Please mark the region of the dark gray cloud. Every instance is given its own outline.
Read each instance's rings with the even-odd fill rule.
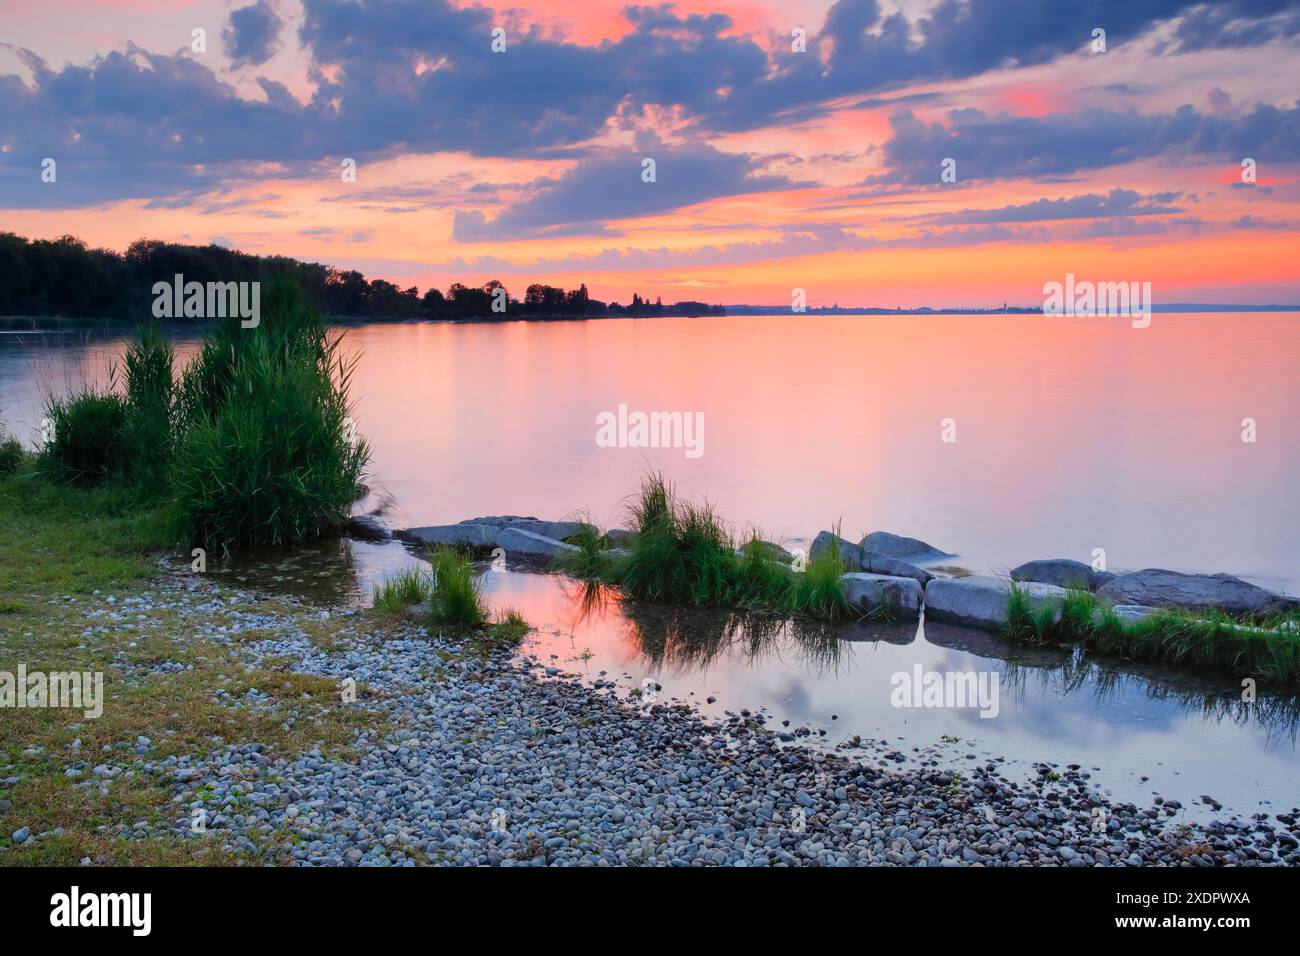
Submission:
[[[914,23],[900,12],[886,13],[878,0],[839,0],[830,9],[821,32],[810,41],[808,55],[780,52],[764,79],[733,92],[715,111],[699,116],[702,124],[718,128],[743,129],[782,113],[789,121],[817,113],[829,99],[859,93],[885,91],[913,84],[970,78],[989,71],[1037,66],[1088,49],[1093,28],[1105,28],[1108,50],[1147,35],[1159,24],[1198,17],[1182,39],[1162,44],[1165,53],[1255,45],[1300,36],[1295,0],[1216,0],[1212,5],[1194,0],[1138,0],[1121,4],[1110,0],[942,0]],[[826,55],[825,69],[814,53]]]
[[[1284,164],[1300,160],[1300,103],[1288,107],[1261,104],[1245,115],[1204,114],[1187,105],[1167,114],[1090,110],[1037,117],[991,116],[977,109],[953,110],[947,116],[947,123],[925,123],[906,110],[891,118],[892,135],[883,148],[889,173],[871,181],[875,184],[937,185],[943,158],[955,158],[958,182],[998,180],[1012,178],[1064,178],[1072,174],[1166,154],[1215,156],[1235,165],[1245,156]]]
[[[615,42],[587,45],[556,39],[539,28],[508,27],[506,53],[491,52],[491,31],[500,18],[486,7],[453,5],[447,0],[304,0],[300,35],[317,88],[310,102],[300,104],[280,82],[259,79],[264,101],[248,100],[189,54],[157,55],[130,45],[84,64],[53,69],[33,53],[20,51],[33,77],[0,76],[0,128],[11,148],[0,156],[0,206],[64,208],[130,197],[182,202],[224,184],[279,176],[328,175],[343,156],[366,162],[406,152],[463,151],[482,156],[582,156],[611,123],[631,125],[645,107],[669,109],[704,132],[750,128],[816,116],[832,101],[860,96],[877,106],[883,94],[915,84],[969,77],[991,70],[1037,65],[1085,49],[1092,27],[1104,23],[1111,46],[1149,35],[1157,25],[1173,23],[1170,51],[1238,46],[1294,38],[1297,27],[1290,5],[1262,0],[1225,0],[1210,6],[1185,0],[1080,1],[1056,5],[1038,0],[943,0],[916,20],[883,11],[877,0],[838,0],[803,55],[790,52],[788,43],[771,53],[748,37],[734,35],[727,15],[681,15],[669,5],[628,7],[625,13],[632,30]],[[1118,129],[1099,128],[1088,114],[1056,121],[1063,143],[982,115],[954,121],[993,138],[989,144],[965,143],[965,175],[994,175],[1004,160],[1021,175],[1047,175],[1151,153],[1143,138],[1155,133],[1158,143],[1185,141],[1168,128],[1190,123],[1211,139],[1229,140],[1232,130],[1215,130],[1197,113],[1153,127],[1148,118],[1111,113]],[[284,23],[267,0],[233,11],[226,41],[234,65],[258,64],[272,53]],[[895,170],[920,159],[927,167],[902,174],[926,182],[935,146],[948,146],[946,130],[913,121],[894,132]],[[59,184],[40,189],[39,162],[48,155],[59,161]],[[1241,127],[1239,139],[1255,143],[1273,121],[1257,108],[1259,131]],[[1011,140],[1043,152],[1005,158],[1001,150]],[[1068,156],[1076,148],[1086,156],[1082,165]],[[1069,140],[1074,132],[1101,140]]]
[[[605,152],[580,161],[557,180],[546,185],[528,199],[507,205],[495,218],[488,220],[482,213],[471,210],[455,214],[453,238],[468,240],[543,235],[608,234],[603,222],[664,213],[715,198],[752,192],[792,188],[798,185],[784,177],[761,174],[759,161],[747,155],[724,153],[707,146],[670,146],[660,143],[643,143],[639,150]],[[654,159],[655,182],[642,181],[643,159]]]
[[[128,198],[170,197],[188,193],[195,198],[229,181],[273,179],[277,172],[264,163],[304,161],[320,153],[300,108],[242,100],[207,67],[187,56],[157,55],[129,44],[124,50],[110,52],[87,66],[68,65],[57,71],[30,51],[19,51],[34,78],[30,86],[16,75],[0,76],[0,133],[12,147],[0,156],[0,206],[12,208],[71,208]],[[38,170],[45,156],[57,162],[57,183],[41,183]]]
[[[1249,213],[1227,223],[1228,228],[1260,230],[1290,230],[1296,228],[1296,223],[1283,220],[1264,220]]]
[[[279,35],[286,22],[278,13],[272,0],[258,0],[255,4],[232,11],[229,18],[229,25],[222,31],[226,52],[234,66],[256,66],[265,62],[279,50]]]
[[[1280,39],[1293,40],[1300,31],[1300,5],[1291,0],[1224,0],[1224,2],[1202,3],[1187,11],[1178,21],[1173,30],[1172,39],[1157,45],[1156,52],[1185,53],[1213,49],[1250,47]]]
[[[1144,195],[1133,190],[1116,188],[1105,194],[1092,193],[1065,198],[1050,199],[1044,198],[1032,202],[993,209],[967,209],[931,216],[927,221],[937,224],[960,224],[1052,221],[1164,215],[1180,213],[1185,210],[1171,204],[1180,199],[1183,194],[1176,192],[1166,192]]]

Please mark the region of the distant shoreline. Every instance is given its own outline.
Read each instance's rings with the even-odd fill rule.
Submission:
[[[556,322],[628,319],[759,317],[784,315],[813,316],[930,316],[953,315],[982,316],[1011,315],[1043,315],[1042,309],[1013,307],[993,309],[959,308],[933,308],[899,309],[834,307],[810,308],[800,313],[791,313],[789,306],[724,306],[724,315],[596,315],[586,314],[518,315],[446,318],[334,315],[326,315],[325,319],[331,326],[356,326],[372,324],[495,324],[507,322]],[[139,320],[119,318],[72,318],[56,316],[0,316],[0,333],[118,330],[134,328]],[[1300,312],[1300,305],[1224,305],[1189,303],[1152,305],[1152,312],[1167,314],[1188,313],[1277,313]],[[168,320],[161,323],[165,327],[203,327],[207,320]]]
[[[808,307],[801,315],[1011,315],[1044,314],[1042,307],[962,308],[964,307],[934,308],[927,307],[890,309],[874,307]],[[1193,303],[1172,303],[1164,305],[1152,304],[1151,311],[1163,313],[1230,312],[1300,312],[1300,305],[1224,305]],[[793,314],[788,306],[768,306],[726,305],[726,315],[764,315]]]

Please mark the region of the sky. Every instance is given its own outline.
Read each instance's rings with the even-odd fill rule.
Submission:
[[[585,281],[593,297],[627,303],[632,295],[783,306],[801,289],[809,306],[921,307],[1041,305],[1044,283],[1066,279],[1151,282],[1154,303],[1300,303],[1300,3],[1265,0],[1069,0],[695,0],[654,6],[587,0],[478,4],[431,0],[0,0],[0,229],[39,239],[70,233],[119,252],[140,237],[219,245],[322,262],[422,289],[499,278],[518,296],[530,281],[573,287]],[[46,159],[54,160],[54,182],[41,178]]]

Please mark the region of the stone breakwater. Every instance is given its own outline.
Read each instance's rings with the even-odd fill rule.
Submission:
[[[160,819],[121,828],[120,837],[137,840],[168,836],[259,861],[290,865],[648,865],[1211,866],[1300,865],[1295,813],[1187,827],[1178,821],[1179,802],[1159,799],[1150,807],[1108,802],[1090,786],[1088,771],[1042,764],[1030,779],[1008,779],[994,759],[962,770],[891,770],[864,762],[861,750],[888,746],[852,738],[844,749],[828,754],[778,742],[758,716],[742,712],[712,724],[681,704],[647,703],[615,694],[612,679],[590,685],[505,649],[481,657],[459,641],[412,625],[383,625],[357,609],[271,606],[258,595],[186,577],[133,602],[130,621],[161,615],[178,621],[181,638],[242,665],[356,683],[358,699],[336,705],[369,711],[379,726],[358,730],[351,758],[314,751],[275,755],[256,737],[212,737],[206,751],[160,757],[144,737],[82,762],[91,787],[134,773],[165,781],[173,797]],[[221,702],[236,714],[270,707],[268,696],[252,689]],[[116,608],[88,610],[96,629],[115,626]],[[193,820],[202,812],[205,833],[195,834]],[[149,674],[167,671],[165,664],[149,664]],[[318,635],[327,616],[328,642]]]
[[[1268,590],[1227,574],[1193,574],[1150,568],[1124,574],[1101,571],[1081,562],[1062,558],[1031,561],[1012,569],[1008,578],[969,575],[955,576],[921,566],[956,557],[921,540],[881,531],[869,533],[856,543],[824,530],[813,539],[806,558],[837,552],[847,572],[840,580],[847,599],[865,613],[882,611],[897,619],[916,619],[924,609],[931,618],[998,631],[1007,625],[1009,601],[1013,584],[1029,599],[1035,611],[1047,606],[1059,610],[1071,587],[1097,592],[1124,621],[1136,621],[1167,607],[1201,612],[1215,608],[1233,615],[1263,617],[1300,610],[1300,600]],[[476,517],[453,525],[429,526],[391,532],[372,516],[355,516],[351,526],[352,536],[375,540],[394,536],[413,544],[460,547],[478,551],[493,549],[502,557],[529,567],[544,566],[579,549],[565,541],[589,526],[577,521],[548,521],[529,516]],[[798,571],[800,557],[777,544],[763,542],[772,560]],[[634,534],[616,528],[606,534],[609,548],[623,547]]]

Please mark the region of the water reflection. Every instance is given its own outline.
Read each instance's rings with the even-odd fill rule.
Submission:
[[[1113,706],[1134,691],[1214,723],[1257,724],[1271,742],[1295,744],[1300,721],[1300,698],[1290,694],[1263,692],[1252,702],[1243,701],[1237,688],[1218,679],[1146,665],[1121,670],[1111,662],[1093,660],[1082,652],[1030,646],[1020,648],[986,632],[936,623],[904,624],[862,622],[839,624],[720,609],[660,605],[623,598],[615,588],[558,578],[556,586],[571,603],[573,613],[565,622],[571,634],[587,626],[612,622],[637,649],[644,669],[653,675],[693,670],[701,673],[716,665],[758,667],[779,663],[799,668],[813,678],[852,670],[854,643],[881,642],[901,648],[918,641],[996,660],[1001,691],[1022,707],[1031,696],[1088,694],[1098,707]]]
[[[1213,678],[1147,666],[1095,660],[1063,649],[1011,645],[997,636],[941,623],[824,625],[709,609],[659,606],[624,600],[608,589],[587,587],[559,576],[505,572],[482,576],[493,605],[517,607],[537,627],[524,652],[589,679],[612,681],[617,693],[628,694],[652,677],[664,688],[659,697],[687,702],[714,716],[744,708],[774,717],[773,729],[790,735],[805,727],[824,747],[861,737],[874,752],[859,755],[891,766],[935,764],[960,768],[972,760],[999,760],[1013,777],[1017,763],[1031,776],[1036,763],[1080,764],[1117,799],[1148,805],[1156,792],[1181,801],[1186,819],[1208,819],[1216,802],[1232,813],[1281,812],[1300,790],[1300,769],[1295,750],[1300,704],[1294,696],[1261,692],[1253,704],[1242,703],[1238,685]],[[919,665],[928,671],[997,673],[1001,692],[998,717],[983,720],[975,709],[899,708],[891,704],[891,676]]]
[[[738,526],[754,521],[774,539],[803,540],[837,519],[851,536],[881,528],[922,538],[959,554],[961,567],[997,573],[1028,559],[1062,556],[1090,560],[1094,547],[1105,546],[1113,570],[1147,567],[1234,573],[1273,588],[1300,591],[1300,514],[1292,488],[1300,454],[1300,421],[1295,356],[1300,353],[1300,325],[1295,314],[1166,314],[1136,339],[1127,325],[1025,316],[777,316],[550,323],[376,324],[348,328],[344,347],[359,360],[353,379],[354,418],[376,453],[373,467],[402,502],[394,523],[407,526],[453,522],[475,515],[516,513],[556,519],[586,508],[602,523],[619,523],[624,499],[648,465],[663,471],[688,498],[709,497]],[[44,393],[102,381],[126,344],[120,336],[0,336],[0,417],[29,444],[39,435]],[[707,416],[707,454],[690,460],[678,449],[599,448],[594,441],[594,416],[621,403],[640,409],[691,408]],[[1228,408],[1270,423],[1266,440],[1243,444]],[[962,408],[962,442],[941,444],[934,429],[955,408]],[[177,351],[188,356],[197,330],[180,327]],[[859,394],[870,381],[870,400],[844,405],[843,396]],[[799,382],[799,400],[772,384]],[[841,410],[810,422],[808,408]],[[827,363],[826,355],[855,356],[857,361]]]
[[[645,602],[620,599],[617,593],[600,587],[583,586],[582,606],[592,603],[591,592],[603,592],[599,598],[604,611],[614,602],[623,628],[639,648],[649,671],[694,669],[703,672],[720,660],[743,660],[759,667],[766,658],[796,666],[813,677],[836,673],[845,658],[845,645],[834,627],[820,622],[788,619],[759,613],[657,605]]]
[[[1242,702],[1237,684],[1166,668],[1124,664],[1055,648],[1012,645],[991,634],[937,622],[828,624],[714,609],[664,606],[623,599],[614,589],[583,584],[560,575],[490,570],[484,565],[479,579],[493,608],[515,607],[536,627],[520,652],[591,680],[601,678],[625,696],[652,677],[664,688],[660,698],[688,702],[712,717],[744,709],[768,714],[774,730],[790,734],[807,727],[805,740],[828,748],[859,737],[866,742],[857,757],[893,766],[938,765],[961,768],[972,761],[998,760],[1008,775],[1029,775],[1040,761],[1089,767],[1093,783],[1120,799],[1146,805],[1156,792],[1182,801],[1186,819],[1208,819],[1215,811],[1197,799],[1208,794],[1229,813],[1282,812],[1300,791],[1300,766],[1296,751],[1300,699],[1262,691],[1252,704]],[[374,583],[422,560],[401,545],[334,540],[301,549],[292,555],[263,555],[209,568],[232,584],[297,596],[327,604],[369,604]],[[1001,700],[998,718],[982,720],[974,709],[899,708],[891,705],[891,675],[919,665],[929,671],[984,671],[998,674]]]
[[[1039,693],[1065,695],[1088,694],[1098,707],[1118,704],[1130,693],[1139,693],[1151,700],[1170,705],[1189,714],[1198,714],[1206,723],[1228,723],[1239,727],[1254,726],[1264,733],[1269,746],[1284,745],[1295,747],[1300,726],[1300,697],[1285,693],[1261,692],[1254,701],[1243,701],[1239,688],[1213,678],[1201,678],[1153,667],[1141,667],[1135,672],[1120,669],[1110,662],[1098,662],[1080,654],[1070,654],[1052,666],[1032,665],[1009,658],[1002,663],[1002,688],[1024,699],[1031,681]]]

